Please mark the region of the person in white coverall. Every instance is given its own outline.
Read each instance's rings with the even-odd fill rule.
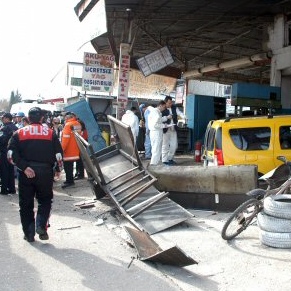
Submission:
[[[136,140],[139,132],[139,120],[137,115],[135,114],[137,111],[136,107],[131,107],[131,110],[127,110],[123,116],[122,117],[121,121],[127,125],[128,125],[132,128],[131,129],[134,139],[134,144],[136,144]]]
[[[173,117],[170,115],[162,117],[162,113],[161,112],[165,110],[166,106],[165,102],[161,100],[156,108],[151,108],[148,117],[148,125],[150,132],[151,147],[152,153],[150,164],[151,165],[157,165],[159,162],[161,158],[162,149],[163,133],[163,128],[168,128],[169,126],[168,124],[162,123]]]

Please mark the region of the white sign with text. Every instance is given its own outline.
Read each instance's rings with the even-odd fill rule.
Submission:
[[[109,93],[113,91],[114,79],[114,63],[115,59],[113,55],[108,55],[91,53],[85,52],[84,54],[83,67],[82,86],[82,90],[86,91],[109,92]]]
[[[147,76],[155,72],[160,70],[165,67],[173,63],[174,61],[168,48],[169,47],[164,47],[150,54],[138,59],[137,63],[144,76]]]

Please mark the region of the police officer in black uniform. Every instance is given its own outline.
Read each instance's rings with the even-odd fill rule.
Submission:
[[[0,165],[1,187],[1,192],[0,194],[4,195],[11,194],[16,194],[15,183],[14,170],[14,166],[8,162],[7,157],[7,148],[8,142],[12,135],[14,131],[18,129],[16,125],[12,122],[12,115],[9,113],[4,113],[3,117],[2,115],[3,126],[0,130],[0,148],[1,158]]]
[[[19,171],[19,196],[20,216],[24,235],[24,239],[30,242],[34,241],[35,232],[38,233],[41,240],[48,240],[48,236],[46,228],[50,213],[53,194],[53,167],[56,162],[62,163],[62,148],[59,140],[54,131],[47,126],[42,124],[44,116],[44,112],[38,107],[34,107],[29,110],[28,116],[30,125],[17,130],[13,135],[8,144],[8,159],[18,167]],[[34,214],[34,197],[38,202],[38,207],[36,220]]]

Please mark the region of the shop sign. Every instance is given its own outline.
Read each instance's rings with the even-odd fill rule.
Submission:
[[[117,98],[118,102],[124,103],[124,105],[126,105],[128,100],[129,82],[130,78],[130,56],[129,54],[130,44],[125,43],[121,43],[120,48],[119,70],[118,81],[118,93]]]
[[[87,91],[106,92],[110,93],[113,89],[114,73],[114,63],[115,59],[113,55],[109,55],[90,53],[86,52],[84,53],[83,68],[83,73],[82,90]]]

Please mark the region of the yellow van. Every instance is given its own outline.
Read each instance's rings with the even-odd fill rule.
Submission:
[[[283,154],[289,160],[291,160],[291,115],[281,115],[279,116],[259,116],[235,118],[229,118],[221,120],[214,120],[209,122],[205,134],[203,157],[204,165],[227,165],[250,164],[254,164],[258,166],[258,171],[259,175],[263,175],[274,168],[282,164],[276,157]]]

